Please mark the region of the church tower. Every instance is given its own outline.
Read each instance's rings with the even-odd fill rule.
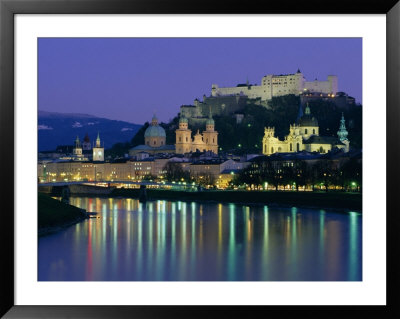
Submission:
[[[345,126],[345,121],[343,113],[340,121],[340,127],[338,132],[337,133],[339,139],[344,145],[345,143],[345,152],[349,152],[349,145],[350,143],[348,139],[347,140],[348,132]]]
[[[101,143],[99,135],[99,133],[98,133],[95,145],[93,148],[93,161],[104,161],[104,147],[101,147]]]
[[[79,158],[83,156],[82,152],[82,148],[78,135],[75,141],[75,146],[73,150],[73,154],[74,156]]]
[[[275,138],[275,129],[272,127],[268,127],[264,128],[264,135],[262,143],[263,143],[263,148],[262,153],[265,155],[269,155],[273,153],[274,153],[273,142],[273,141]]]
[[[91,150],[91,146],[90,139],[88,135],[88,133],[86,133],[82,143],[82,147],[83,151],[89,151]]]
[[[214,130],[215,126],[215,123],[212,117],[211,108],[210,106],[210,110],[209,117],[206,122],[206,131],[203,131],[203,141],[205,142],[207,151],[211,151],[215,154],[218,154],[218,132]]]
[[[188,127],[188,119],[183,116],[185,115],[181,114],[179,121],[179,128],[175,131],[176,135],[176,140],[175,149],[177,154],[182,154],[186,153],[191,152],[192,147],[191,146],[192,142],[191,135],[191,131]]]

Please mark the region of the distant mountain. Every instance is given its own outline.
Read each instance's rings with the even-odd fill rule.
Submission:
[[[142,126],[137,124],[121,121],[106,119],[87,114],[71,113],[60,113],[44,111],[38,111],[38,151],[44,151],[55,150],[58,145],[73,145],[77,135],[82,140],[87,132],[92,143],[93,143],[99,131],[101,140],[105,148],[109,148],[116,143],[130,141]]]

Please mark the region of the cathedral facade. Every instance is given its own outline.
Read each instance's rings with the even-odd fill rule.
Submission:
[[[188,120],[182,113],[179,122],[179,128],[175,131],[176,137],[175,152],[178,154],[182,154],[191,152],[202,151],[210,151],[214,153],[214,154],[218,154],[218,133],[215,129],[215,124],[210,112],[209,117],[206,122],[206,130],[200,134],[199,129],[192,140],[191,133],[192,132],[188,127]]]
[[[263,155],[270,155],[274,153],[297,152],[304,151],[313,152],[326,153],[335,148],[343,149],[345,152],[349,152],[349,141],[347,138],[348,133],[345,127],[345,121],[342,113],[342,117],[338,133],[338,137],[319,136],[319,127],[317,119],[311,115],[309,106],[307,105],[305,109],[305,114],[300,117],[297,124],[290,125],[289,133],[283,141],[275,137],[275,129],[272,127],[265,128],[262,144],[263,144]]]

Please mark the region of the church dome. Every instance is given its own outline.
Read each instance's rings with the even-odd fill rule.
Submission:
[[[208,118],[210,119],[207,119],[206,124],[207,125],[215,125],[214,120],[212,118]]]
[[[144,136],[145,137],[166,137],[165,129],[158,125],[150,125],[146,130]]]
[[[306,127],[304,126],[311,127],[318,126],[318,122],[316,118],[309,116],[304,116],[299,120],[298,124],[301,126]]]
[[[311,115],[310,108],[307,103],[307,105],[305,109],[305,114],[299,119],[298,124],[303,127],[307,126],[308,127],[314,127],[318,126],[318,122],[316,118],[312,116]]]
[[[188,123],[188,119],[185,117],[183,116],[185,115],[181,115],[180,120],[179,118],[179,123]]]

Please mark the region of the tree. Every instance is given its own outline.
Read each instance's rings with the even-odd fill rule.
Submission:
[[[210,173],[203,173],[205,174],[199,173],[195,178],[196,183],[202,186],[207,187],[205,186],[215,185],[215,180],[216,182],[215,176]]]
[[[183,169],[180,163],[172,162],[167,162],[167,163],[164,168],[164,171],[166,171],[165,178],[169,181],[181,181],[190,182],[190,173],[183,170]]]
[[[320,159],[313,167],[314,173],[316,177],[316,182],[321,184],[325,186],[325,191],[328,192],[328,187],[333,184],[334,184],[335,178],[337,174],[337,170],[334,168],[334,164],[332,160],[330,160]]]
[[[354,158],[348,160],[348,161],[344,163],[341,169],[342,174],[343,184],[346,189],[351,189],[355,187],[359,190],[361,190],[362,178],[362,166],[361,161],[358,160]]]

